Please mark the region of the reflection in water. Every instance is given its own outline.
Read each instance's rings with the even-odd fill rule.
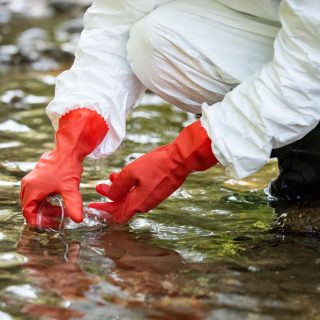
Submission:
[[[98,234],[92,234],[82,248],[79,242],[68,240],[68,234],[65,239],[52,234],[40,233],[26,226],[21,233],[17,247],[17,252],[25,257],[27,261],[22,266],[30,282],[37,283],[37,288],[27,285],[13,287],[12,285],[6,289],[6,293],[21,298],[26,301],[21,311],[28,314],[42,316],[53,316],[63,312],[64,317],[84,314],[78,310],[77,301],[83,300],[89,291],[102,281],[98,277],[86,272],[79,265],[89,263],[91,269],[99,268],[98,261],[93,260],[87,261],[86,250],[103,253],[108,262],[104,264],[105,268],[101,270],[110,286],[114,285],[118,288],[116,293],[106,297],[106,308],[108,300],[117,305],[142,309],[141,314],[145,312],[166,318],[181,316],[185,319],[198,319],[202,314],[203,304],[191,296],[174,298],[180,294],[179,286],[185,286],[183,279],[186,272],[190,272],[208,269],[206,265],[200,266],[188,263],[178,254],[172,250],[158,247],[150,243],[151,233],[145,233],[139,236],[129,231],[128,227],[113,226],[113,227]],[[44,295],[54,295],[69,301],[73,301],[74,311],[61,307],[55,307],[45,303],[38,304],[32,302]],[[153,306],[151,310],[143,310],[146,299]],[[158,300],[147,297],[165,297]],[[81,257],[81,249],[86,253]],[[97,304],[93,300],[91,304]]]
[[[78,264],[81,246],[80,243],[74,241],[66,242],[62,239],[50,234],[39,235],[36,231],[29,230],[27,226],[20,235],[19,241],[17,247],[17,252],[27,257],[27,261],[23,266],[30,277],[37,279],[37,282],[44,291],[50,291],[58,294],[66,298],[78,298],[83,297],[84,293],[89,287],[93,280],[82,272]]]
[[[10,296],[20,300],[21,307],[20,312],[32,315],[54,317],[61,319],[80,316],[85,319],[95,319],[90,316],[92,309],[96,310],[97,319],[103,314],[111,317],[121,314],[128,319],[132,316],[142,319],[231,319],[237,315],[243,320],[259,315],[259,319],[278,319],[278,315],[289,316],[306,316],[310,317],[318,312],[318,297],[320,289],[317,272],[320,262],[308,251],[319,248],[319,241],[315,238],[304,239],[292,237],[286,240],[281,236],[273,236],[268,240],[255,242],[249,237],[239,237],[234,241],[247,243],[246,249],[239,254],[236,259],[225,259],[214,262],[197,262],[187,261],[175,251],[153,244],[153,235],[149,232],[135,233],[127,226],[112,226],[99,232],[81,233],[82,243],[73,240],[74,232],[66,233],[63,238],[55,234],[39,233],[28,227],[24,228],[20,235],[16,251],[28,260],[23,265],[24,274],[33,285],[8,286],[2,296],[5,300]],[[305,263],[312,273],[306,276],[304,267]],[[291,255],[293,246],[295,254]]]
[[[32,300],[26,299],[20,311],[24,314],[28,314],[36,316],[47,316],[51,318],[66,319],[72,316],[80,316],[81,313],[67,309],[58,301],[62,299],[69,300],[84,298],[84,295],[92,283],[97,282],[97,279],[83,272],[79,266],[78,261],[80,253],[80,244],[75,241],[65,242],[51,234],[40,234],[26,226],[21,233],[19,239],[17,246],[17,252],[26,257],[27,261],[23,266],[27,280],[36,284],[37,298]],[[14,292],[15,297],[17,292]]]

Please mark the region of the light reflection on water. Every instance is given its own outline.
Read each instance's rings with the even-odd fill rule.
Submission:
[[[19,206],[19,181],[35,164],[36,159],[45,151],[53,146],[53,130],[45,115],[43,102],[52,95],[54,80],[51,74],[31,74],[12,71],[5,74],[6,82],[1,84],[0,121],[0,222],[1,226],[0,241],[0,319],[44,317],[58,319],[78,318],[82,315],[84,319],[120,318],[127,319],[319,319],[320,284],[319,275],[320,258],[319,241],[316,237],[283,235],[272,229],[275,219],[274,209],[268,205],[263,189],[277,173],[276,165],[273,161],[253,177],[244,181],[235,181],[225,177],[222,168],[216,167],[207,172],[194,174],[188,178],[187,182],[164,203],[148,215],[141,215],[132,220],[129,225],[96,230],[67,230],[63,236],[38,232],[24,225]],[[195,118],[168,105],[159,105],[159,97],[147,96],[143,101],[143,105],[133,111],[128,117],[128,137],[115,155],[99,162],[86,161],[82,187],[85,202],[99,198],[94,189],[96,183],[107,178],[109,173],[119,169],[125,164],[158,145],[168,143],[180,131],[182,126]],[[17,99],[9,98],[13,90],[22,90]]]

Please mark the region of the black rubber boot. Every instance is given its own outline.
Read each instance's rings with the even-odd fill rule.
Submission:
[[[302,202],[311,199],[320,199],[320,125],[319,123],[315,129],[314,129],[302,139],[284,147],[272,151],[271,157],[277,157],[280,173],[277,179],[272,181],[269,186],[269,192],[273,197],[287,200],[293,202]]]

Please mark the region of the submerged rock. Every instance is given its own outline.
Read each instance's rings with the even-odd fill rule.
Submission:
[[[74,15],[78,13],[83,10],[91,4],[91,1],[87,0],[49,0],[48,3],[49,7],[51,8],[57,13],[71,14]]]
[[[294,207],[283,210],[279,216],[277,222],[277,228],[280,228],[281,231],[285,233],[308,234],[320,235],[320,206],[318,207]]]
[[[64,22],[59,25],[58,26],[55,31],[55,37],[57,41],[63,42],[72,41],[75,36],[79,39],[79,35],[83,28],[83,20],[82,18],[78,18],[76,19],[69,20],[65,22]]]
[[[92,2],[88,0],[33,0],[0,0],[0,24],[1,32],[0,40],[5,44],[0,47],[0,71],[6,71],[8,67],[13,65],[26,67],[36,71],[48,71],[60,69],[61,64],[70,64],[73,60],[74,56],[74,52],[79,40],[80,33],[83,28],[83,14],[85,10]],[[19,24],[23,27],[24,21],[33,20],[32,25],[39,25],[39,21],[50,18],[56,14],[60,16],[57,22],[61,24],[52,31],[49,25],[42,28],[36,27],[25,30],[12,38],[10,35],[14,27],[15,20],[19,19]],[[65,21],[61,23],[61,17]],[[26,26],[31,25],[28,22]],[[70,20],[71,17],[76,18]]]
[[[8,1],[0,0],[0,25],[3,25],[7,23],[11,20],[11,16],[12,16],[10,11],[8,7]]]
[[[25,94],[23,90],[17,89],[15,90],[8,90],[0,97],[0,101],[8,105],[15,105],[21,106],[25,97]]]
[[[30,128],[25,125],[19,123],[13,120],[10,119],[0,123],[0,131],[14,132],[19,133],[23,133],[30,132],[31,130]]]
[[[32,18],[39,19],[51,17],[55,15],[62,14],[72,16],[76,16],[83,12],[87,7],[91,4],[92,0],[26,0],[0,0],[0,23],[4,21],[9,22],[13,14],[23,18]]]
[[[30,62],[38,60],[43,52],[50,50],[53,46],[50,40],[49,32],[43,29],[39,28],[30,28],[19,35],[17,42],[17,46],[22,59],[23,59],[27,62]]]
[[[54,34],[55,38],[56,41],[61,43],[60,49],[64,52],[69,53],[72,57],[78,44],[80,36],[80,34],[83,28],[83,19],[81,18],[77,18],[75,19],[69,20],[58,25],[56,29]]]
[[[28,18],[44,18],[52,16],[53,12],[51,8],[48,6],[47,1],[41,0],[11,0],[9,1],[2,1],[3,5],[4,6],[12,13]]]
[[[0,256],[0,269],[6,268],[4,269],[13,268],[23,265],[27,260],[28,259],[24,256],[18,253],[14,252],[10,252],[8,253],[1,253]]]
[[[0,47],[0,63],[3,64],[14,64],[18,53],[19,51],[16,45],[4,45]]]
[[[58,69],[62,63],[70,63],[73,59],[74,55],[73,54],[76,44],[71,45],[72,49],[65,50],[63,46],[58,43],[54,43],[51,39],[50,33],[46,30],[41,28],[30,28],[21,33],[18,37],[15,45],[5,45],[0,48],[0,63],[4,65],[23,65],[37,71],[46,71]],[[78,35],[76,33],[77,38],[78,40]]]
[[[30,104],[31,105],[38,104],[44,104],[49,102],[49,97],[45,96],[37,96],[30,94],[26,94],[23,90],[17,89],[15,90],[6,90],[2,96],[0,96],[0,101],[8,106],[16,108],[28,108]]]

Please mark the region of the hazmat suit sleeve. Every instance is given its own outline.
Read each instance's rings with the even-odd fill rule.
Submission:
[[[258,73],[247,79],[226,95],[223,101],[212,106],[203,105],[203,112],[202,123],[213,142],[212,147],[215,155],[221,164],[227,167],[227,174],[237,178],[243,178],[253,173],[266,164],[273,148],[278,148],[300,139],[315,127],[320,119],[320,0],[282,0],[279,13],[282,26],[274,42],[274,57],[271,63],[264,66]]]
[[[109,155],[117,149],[125,135],[126,111],[137,103],[145,91],[144,87],[133,73],[127,61],[126,47],[131,26],[138,20],[161,4],[168,2],[168,0],[93,0],[93,4],[87,11],[84,18],[84,29],[81,35],[79,43],[75,53],[75,60],[71,69],[62,73],[57,79],[55,94],[53,101],[47,106],[47,114],[57,130],[59,118],[67,112],[80,107],[84,107],[94,110],[104,118],[109,127],[109,131],[105,138],[98,148],[91,154],[91,158],[98,158]]]

